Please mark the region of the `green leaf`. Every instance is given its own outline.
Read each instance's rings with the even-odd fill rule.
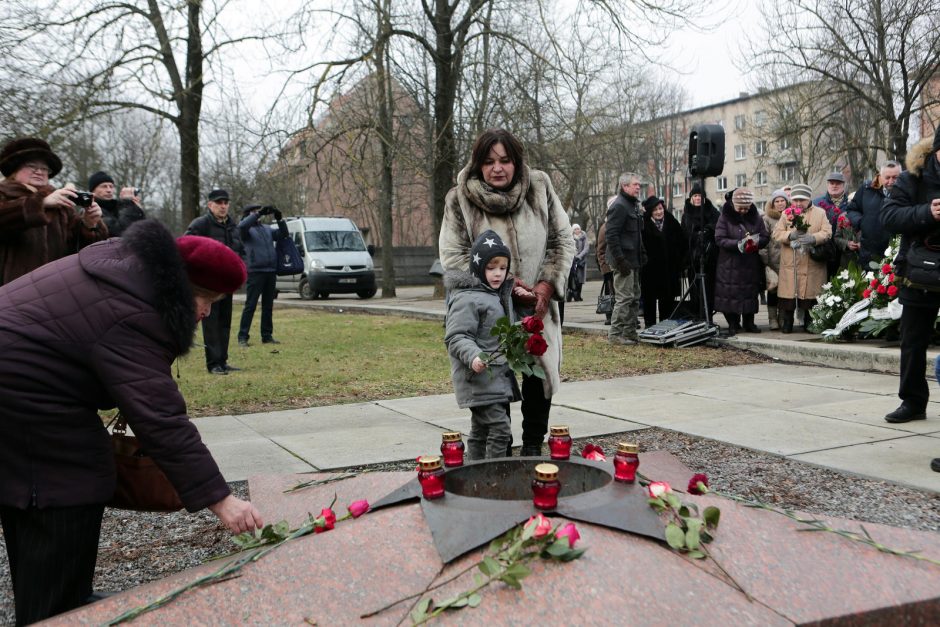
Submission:
[[[448,607],[452,609],[458,609],[464,607],[468,605],[468,599],[465,597],[461,597],[454,600]]]
[[[474,573],[473,575],[474,585],[477,587],[483,586],[484,580],[483,576],[479,573]]]
[[[498,578],[511,587],[519,591],[522,587],[518,580],[514,577],[508,574],[504,574]]]
[[[675,493],[670,492],[663,495],[666,501],[672,509],[677,509],[681,506],[681,502],[679,498]]]
[[[528,567],[521,563],[514,563],[507,568],[506,573],[517,579],[523,579],[532,573]]]
[[[578,558],[587,550],[583,548],[578,549],[574,549],[570,550],[564,555],[559,558],[561,562],[568,562]]]
[[[538,378],[542,379],[546,379],[546,372],[542,367],[538,365],[534,365],[531,369],[532,370],[532,374]]]
[[[411,613],[412,620],[416,623],[423,621],[427,618],[427,613],[432,601],[430,597],[420,602]]]
[[[562,538],[554,542],[545,549],[545,552],[551,556],[556,557],[560,557],[570,550],[568,538]]]
[[[482,564],[486,566],[486,571],[481,567],[481,571],[490,576],[494,575],[500,572],[501,568],[499,564],[496,560],[489,556],[484,556]]]
[[[717,528],[720,518],[720,508],[713,506],[705,507],[703,514],[703,518],[708,529],[713,529]]]
[[[686,554],[690,557],[694,559],[702,559],[706,557],[706,554],[699,550],[691,550]]]
[[[477,593],[472,593],[468,599],[468,603],[469,607],[474,608],[478,607],[481,604],[482,600],[481,596]]]
[[[665,532],[667,543],[674,549],[679,550],[685,548],[685,533],[679,526],[674,523],[669,523],[666,527]]]
[[[685,532],[685,541],[686,545],[689,550],[697,550],[700,545],[700,532],[699,527],[691,527]]]

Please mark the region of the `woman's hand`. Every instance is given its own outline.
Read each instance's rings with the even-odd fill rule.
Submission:
[[[43,200],[43,206],[48,209],[57,208],[66,208],[70,209],[76,207],[72,199],[76,196],[73,190],[64,187],[56,190],[46,196]]]
[[[263,521],[259,511],[250,503],[229,495],[220,501],[209,506],[210,511],[217,516],[222,523],[234,534],[250,531],[263,527]]]
[[[551,299],[554,294],[554,287],[549,283],[545,281],[539,281],[533,289],[536,297],[535,314],[539,319],[543,319],[548,310]]]
[[[487,364],[482,360],[478,357],[475,357],[471,363],[471,369],[476,373],[480,373],[487,368]]]

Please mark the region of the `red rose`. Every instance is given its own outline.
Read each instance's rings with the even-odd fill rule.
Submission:
[[[887,292],[888,296],[893,298],[897,295],[899,290],[896,286],[892,285],[887,288]]]
[[[529,528],[534,525],[535,531],[533,535],[534,538],[541,538],[551,532],[552,528],[551,520],[540,514],[535,515],[537,516],[532,516],[524,527]]]
[[[370,506],[367,500],[357,500],[350,504],[348,507],[349,514],[354,518],[357,518],[362,515],[366,513],[370,510]]]
[[[524,330],[529,333],[540,333],[544,328],[543,321],[534,315],[524,317],[521,321],[521,325]]]
[[[885,294],[887,290],[887,288],[883,285],[879,285],[877,288],[877,293],[880,294]]]
[[[874,288],[875,287],[879,284],[879,281],[876,279],[872,279],[870,282],[870,287]]]
[[[547,343],[541,334],[535,333],[531,335],[526,343],[526,351],[535,356],[541,356],[547,351]]]
[[[892,269],[890,264],[884,264],[882,267],[882,273],[886,274],[890,273]]]
[[[892,283],[895,281],[895,277],[894,273],[892,273],[887,275],[887,280]]]
[[[580,535],[574,523],[569,522],[560,528],[555,535],[557,539],[567,538],[569,547],[573,549],[576,543],[580,539]]]
[[[833,211],[834,215],[839,215],[841,212],[839,208],[835,207],[834,206]]]
[[[323,508],[320,517],[314,521],[314,529],[315,533],[321,533],[333,529],[335,525],[336,519],[335,513],[329,508]]]
[[[647,486],[650,498],[658,498],[672,491],[670,485],[666,482],[652,482]]]
[[[871,289],[864,289],[862,293],[863,298],[868,298],[870,297],[872,293]]]
[[[586,444],[583,448],[581,452],[582,457],[594,461],[606,461],[606,457],[601,447],[594,444]]]
[[[708,479],[706,474],[698,473],[693,475],[689,482],[687,489],[688,493],[698,495],[705,494],[708,490]]]

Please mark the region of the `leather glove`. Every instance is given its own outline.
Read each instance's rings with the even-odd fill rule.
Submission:
[[[282,212],[274,207],[273,212],[274,218],[276,221],[280,221],[283,219]]]
[[[800,236],[798,240],[802,246],[810,246],[815,245],[815,235],[805,234],[807,235]]]
[[[533,289],[537,299],[535,307],[535,316],[542,320],[548,311],[550,301],[554,293],[554,287],[549,283],[545,281],[539,281]]]

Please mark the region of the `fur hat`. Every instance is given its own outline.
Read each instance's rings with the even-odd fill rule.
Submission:
[[[222,243],[208,237],[196,236],[182,236],[176,239],[176,244],[184,263],[189,280],[195,285],[214,292],[230,294],[236,291],[245,281],[247,277],[246,267],[239,255]]]
[[[505,245],[499,236],[492,230],[487,230],[477,237],[470,251],[471,257],[469,271],[480,279],[484,285],[488,285],[485,276],[485,269],[490,260],[496,257],[505,257],[511,264],[511,252]],[[510,266],[507,263],[507,272]]]
[[[229,194],[227,190],[221,189],[214,189],[208,193],[208,200],[211,201],[229,200]]]
[[[746,188],[736,188],[731,198],[732,204],[736,207],[750,207],[753,203],[753,195],[752,191]]]
[[[790,198],[793,200],[812,200],[812,190],[809,185],[800,183],[792,185]]]
[[[692,187],[689,193],[689,198],[694,195],[698,194],[704,196],[704,192],[702,186],[696,182]]]
[[[652,195],[645,199],[641,204],[648,213],[655,209],[658,204],[663,204],[665,208],[665,204],[663,200],[654,195]]]
[[[0,152],[0,172],[4,176],[10,176],[29,160],[38,159],[46,163],[50,169],[49,176],[51,178],[57,175],[62,170],[62,163],[60,159],[51,149],[48,143],[42,139],[31,137],[23,137],[9,141]]]
[[[110,175],[103,171],[99,171],[94,173],[89,177],[87,190],[91,192],[100,184],[108,182],[114,184],[114,180]]]

